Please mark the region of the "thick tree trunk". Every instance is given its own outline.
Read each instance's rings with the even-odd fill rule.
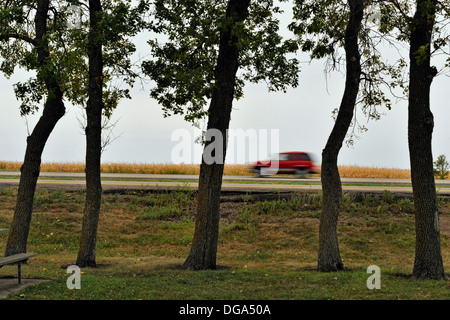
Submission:
[[[343,96],[336,121],[322,154],[322,167],[321,178],[323,194],[323,205],[320,219],[319,232],[318,271],[325,272],[343,270],[343,264],[340,256],[337,235],[337,226],[342,194],[341,180],[339,175],[337,163],[338,155],[352,120],[356,101],[359,89],[361,71],[360,56],[358,42],[358,35],[360,30],[364,7],[363,0],[349,0],[350,14],[345,36],[346,66],[346,82]]]
[[[96,266],[96,248],[97,232],[101,203],[102,190],[101,181],[101,154],[102,148],[101,141],[103,101],[102,95],[103,85],[103,64],[102,53],[101,32],[99,29],[100,15],[102,9],[100,0],[89,0],[90,10],[89,55],[89,96],[86,109],[87,119],[87,125],[85,130],[86,136],[86,196],[84,214],[82,224],[82,231],[79,250],[76,264],[81,267],[88,266]]]
[[[5,254],[6,256],[14,254],[26,252],[28,236],[29,232],[33,208],[33,202],[37,181],[40,171],[41,157],[46,143],[57,122],[65,113],[65,107],[63,101],[63,95],[53,73],[46,71],[45,79],[48,97],[44,107],[43,113],[34,129],[32,133],[27,139],[27,146],[23,164],[21,168],[21,175],[19,184],[17,201],[12,222],[10,227]],[[37,50],[39,64],[43,68],[45,68],[48,56],[48,47],[45,38],[47,31],[47,22],[49,6],[49,0],[42,0],[37,2],[37,10],[35,18]]]
[[[249,0],[230,0],[226,11],[227,18],[232,18],[234,22],[229,24],[221,34],[218,59],[215,72],[216,82],[216,87],[213,93],[209,109],[208,130],[215,129],[222,133],[222,150],[216,150],[222,152],[221,161],[210,164],[203,158],[200,170],[198,196],[198,206],[194,236],[190,252],[184,264],[186,268],[195,270],[216,268],[216,261],[219,225],[220,214],[219,210],[221,189],[227,141],[227,130],[229,126],[234,95],[236,74],[238,69],[239,50],[237,46],[238,37],[232,32],[236,23],[244,21],[248,15]],[[211,143],[221,146],[217,141],[206,142],[205,151]]]
[[[433,168],[432,143],[432,136],[434,125],[433,115],[430,109],[430,89],[432,81],[437,72],[435,68],[430,66],[430,51],[432,31],[434,24],[437,1],[417,1],[417,9],[411,26],[410,51],[410,76],[408,122],[408,135],[412,182],[415,209],[416,227],[416,248],[413,277],[417,278],[438,279],[443,279],[447,277],[444,271],[440,243],[439,217]],[[417,54],[420,48],[427,48],[426,54],[419,57]]]

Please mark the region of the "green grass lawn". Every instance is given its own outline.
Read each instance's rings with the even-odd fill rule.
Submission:
[[[51,280],[7,296],[9,300],[74,300],[252,300],[411,300],[450,299],[449,281],[427,281],[411,279],[415,245],[413,203],[407,199],[396,199],[388,191],[381,195],[368,195],[357,198],[350,195],[344,195],[338,230],[341,254],[346,271],[334,273],[320,273],[316,271],[319,221],[321,202],[320,194],[297,193],[272,195],[271,199],[262,200],[252,194],[225,196],[221,205],[221,216],[217,270],[190,271],[180,268],[189,251],[195,224],[195,191],[181,189],[174,191],[131,191],[124,193],[104,193],[97,245],[97,268],[82,268],[80,290],[68,290],[66,283],[69,276],[65,269],[76,261],[84,202],[84,192],[52,192],[40,191],[36,194],[34,210],[27,251],[40,253],[23,267],[23,277]],[[0,190],[0,228],[9,228],[15,203],[16,191],[12,189]],[[381,289],[368,290],[366,282],[369,276],[367,269],[371,264],[381,267]],[[446,270],[450,267],[449,234],[442,230],[442,253]],[[441,225],[450,219],[450,204],[441,200]],[[0,277],[17,277],[16,266],[6,266],[0,269]],[[4,251],[7,234],[0,234],[0,250]]]

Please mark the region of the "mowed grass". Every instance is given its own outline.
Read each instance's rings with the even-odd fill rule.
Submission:
[[[175,174],[198,175],[200,169],[199,165],[193,164],[156,164],[134,163],[103,163],[101,166],[103,173],[121,173],[144,174]],[[392,168],[368,167],[364,167],[356,166],[339,166],[339,170],[341,177],[350,178],[373,178],[396,179],[410,179],[410,171],[406,169]],[[69,172],[80,173],[84,172],[85,167],[84,163],[68,162],[64,163],[56,162],[42,163],[41,172]],[[253,175],[248,165],[230,164],[226,164],[224,170],[224,175],[231,176],[249,176]],[[22,163],[20,162],[0,161],[0,171],[19,171]],[[320,176],[320,166],[318,167],[319,173],[314,176]]]
[[[82,268],[81,290],[69,290],[66,285],[67,278],[66,267],[76,262],[84,201],[84,192],[37,191],[27,251],[40,253],[23,267],[24,277],[51,280],[10,295],[7,299],[79,299],[83,300],[122,299],[202,300],[225,299],[251,300],[356,299],[450,299],[449,281],[421,281],[411,279],[415,247],[413,205],[411,199],[398,199],[388,192],[381,195],[344,196],[338,229],[341,254],[346,271],[334,273],[320,273],[316,271],[319,221],[322,199],[320,194],[299,193],[293,194],[269,194],[262,198],[258,194],[225,195],[222,201],[217,270],[190,271],[180,268],[189,251],[195,225],[196,193],[182,188],[174,191],[133,191],[104,194],[98,233],[97,252],[97,268]],[[0,228],[7,228],[11,222],[17,190],[4,188],[0,193]],[[381,290],[368,290],[366,282],[370,275],[366,271],[371,264],[381,267]],[[446,270],[450,267],[449,231],[445,229],[442,233],[442,252]],[[450,205],[446,200],[440,200],[441,225],[446,224],[450,218]],[[0,277],[17,277],[16,266],[6,266],[0,269]],[[7,234],[0,234],[0,249],[4,252]]]

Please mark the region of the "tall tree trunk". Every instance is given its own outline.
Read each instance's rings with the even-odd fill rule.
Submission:
[[[360,56],[358,42],[358,35],[361,28],[361,22],[363,18],[364,5],[362,0],[349,0],[348,2],[350,9],[349,19],[345,35],[346,69],[346,82],[343,96],[336,121],[322,154],[322,167],[321,178],[323,193],[323,205],[320,219],[319,232],[318,270],[324,272],[343,270],[343,264],[340,256],[337,235],[337,225],[342,195],[342,188],[337,163],[338,155],[352,120],[356,101],[359,89],[361,70]]]
[[[433,168],[432,143],[432,136],[434,125],[433,115],[430,109],[430,89],[432,81],[437,72],[435,68],[430,66],[430,51],[432,32],[434,24],[437,1],[420,0],[416,2],[417,7],[415,15],[411,25],[410,48],[410,75],[408,121],[408,135],[412,182],[415,209],[416,239],[416,248],[413,277],[417,278],[438,279],[446,278],[441,254],[439,222],[439,217]],[[426,54],[419,55],[418,51],[426,47]]]
[[[53,73],[45,71],[41,73],[45,78],[47,92],[48,96],[44,106],[43,113],[35,127],[31,135],[27,137],[27,146],[23,163],[21,167],[21,174],[18,191],[17,201],[12,222],[10,227],[5,254],[6,256],[14,254],[26,252],[28,236],[29,232],[33,208],[33,202],[37,181],[40,171],[41,157],[46,143],[50,135],[60,118],[64,116],[65,112],[65,107],[63,101],[63,95]],[[37,2],[37,10],[35,18],[36,36],[36,48],[40,67],[44,69],[47,63],[49,50],[45,37],[47,33],[47,22],[49,6],[49,0],[42,0]]]
[[[87,125],[85,130],[86,136],[86,196],[84,214],[82,224],[82,231],[79,250],[76,264],[81,267],[88,266],[96,266],[96,248],[97,232],[101,203],[102,188],[101,183],[101,153],[102,149],[101,140],[101,134],[102,128],[101,123],[103,107],[103,97],[102,99],[103,82],[102,38],[99,24],[101,19],[102,8],[100,0],[89,0],[90,12],[89,51],[88,50],[89,60],[89,96],[86,109],[87,119]]]
[[[209,109],[208,130],[217,129],[222,135],[222,151],[222,155],[220,160],[211,164],[207,163],[203,157],[200,170],[198,196],[198,206],[194,236],[190,252],[184,264],[186,268],[195,270],[216,268],[216,261],[219,225],[220,214],[219,210],[221,189],[227,141],[227,130],[229,126],[234,95],[236,75],[238,68],[239,49],[237,45],[238,37],[233,31],[236,24],[245,20],[248,15],[249,0],[230,0],[226,12],[227,19],[232,19],[232,23],[228,24],[221,34],[218,59],[215,72],[216,86],[212,96]],[[211,143],[221,144],[215,141],[206,142],[205,152]]]

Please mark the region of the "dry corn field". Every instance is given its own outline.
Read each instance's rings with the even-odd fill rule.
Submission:
[[[102,163],[102,172],[107,173],[130,173],[153,174],[176,174],[197,175],[199,172],[199,165],[191,164],[151,164],[129,163]],[[341,177],[350,178],[371,178],[410,179],[410,171],[405,169],[369,167],[349,166],[340,166],[339,169]],[[52,163],[42,163],[41,168],[41,172],[84,172],[84,163]],[[252,174],[247,165],[225,165],[224,174],[230,176],[251,176]],[[14,162],[0,161],[0,171],[20,171],[21,162]]]

